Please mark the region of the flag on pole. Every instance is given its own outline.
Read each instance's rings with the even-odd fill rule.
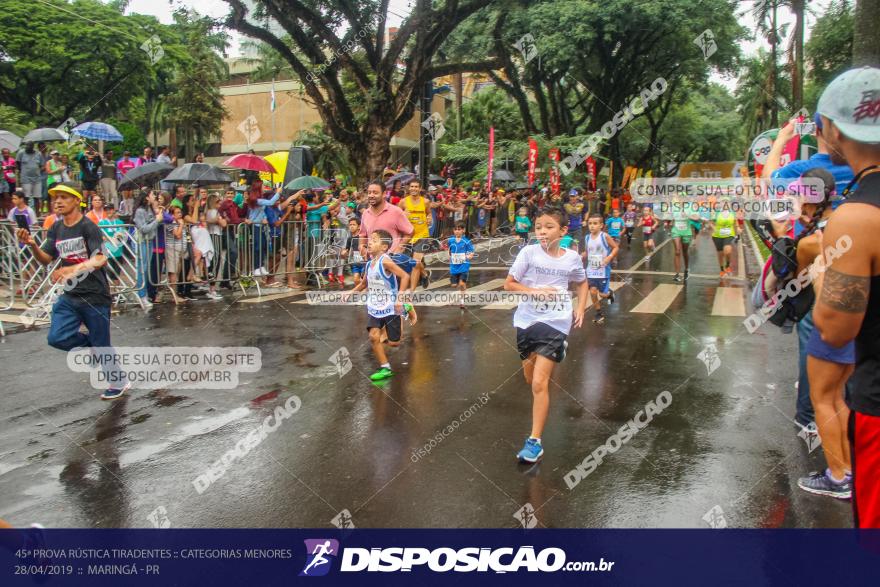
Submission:
[[[552,163],[549,172],[549,179],[552,193],[559,194],[561,186],[560,177],[558,167],[558,162],[560,158],[560,154],[559,150],[554,148],[548,151],[548,157]]]
[[[529,141],[528,166],[528,173],[527,177],[529,186],[535,183],[535,171],[539,153],[537,143],[534,139],[530,138]]]
[[[596,163],[592,156],[588,156],[586,160],[586,164],[588,184],[588,189],[592,191],[596,191]]]
[[[487,177],[488,190],[491,194],[492,186],[493,175],[494,155],[494,142],[495,138],[494,127],[490,127],[489,142],[488,174]]]
[[[275,81],[273,78],[270,96],[270,109],[273,113],[276,109],[276,102],[275,85]]]

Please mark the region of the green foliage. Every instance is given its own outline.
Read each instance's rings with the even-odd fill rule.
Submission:
[[[149,55],[139,47],[153,34],[151,29],[159,24],[154,18],[138,15],[124,16],[112,8],[96,0],[49,0],[38,2],[19,0],[0,0],[0,12],[3,16],[3,34],[0,38],[0,101],[27,113],[38,125],[58,126],[72,115],[79,121],[100,119],[126,105],[149,81],[151,69]]]
[[[489,127],[494,126],[497,137],[510,138],[522,137],[524,132],[517,107],[501,89],[491,87],[482,90],[473,95],[471,99],[463,102],[461,112],[453,109],[445,121],[446,133],[440,141],[451,142],[458,132],[459,116],[461,116],[461,126],[462,138],[469,137],[488,137]]]
[[[805,90],[805,104],[809,110],[814,111],[819,96],[829,82],[851,66],[852,60],[854,20],[854,12],[852,4],[846,0],[830,3],[825,13],[819,17],[811,31],[810,39],[805,46],[806,59],[809,73]]]
[[[114,151],[114,155],[118,157],[125,151],[129,151],[134,157],[142,153],[144,147],[149,144],[141,129],[133,123],[110,119],[106,121],[112,125],[122,134],[124,139],[122,143],[106,143],[105,150],[109,148]]]
[[[744,68],[740,73],[735,94],[737,104],[747,135],[753,137],[762,132],[771,128],[772,114],[774,103],[780,112],[780,121],[785,120],[784,113],[789,112],[789,101],[791,84],[789,79],[782,70],[777,69],[775,93],[770,86],[770,57],[766,51],[760,49],[757,56],[744,61]]]
[[[0,104],[0,130],[7,130],[22,137],[25,134],[35,126],[29,115],[9,105]]]
[[[321,125],[314,125],[311,130],[301,132],[297,139],[296,143],[310,147],[315,160],[315,165],[321,177],[329,177],[339,174],[351,177],[355,176],[356,167],[351,160],[346,150],[341,148],[337,141],[324,132]]]

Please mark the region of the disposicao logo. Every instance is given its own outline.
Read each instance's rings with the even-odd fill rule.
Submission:
[[[337,540],[331,539],[305,539],[305,543],[307,558],[305,566],[299,575],[313,577],[326,575],[329,571],[332,564],[332,560],[339,554],[339,544]]]

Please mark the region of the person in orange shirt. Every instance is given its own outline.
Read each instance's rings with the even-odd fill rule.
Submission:
[[[43,229],[47,230],[58,220],[62,218],[60,213],[53,197],[50,206],[53,212],[47,215],[43,223]]]
[[[107,214],[104,208],[104,201],[101,195],[96,194],[92,196],[91,201],[92,209],[85,216],[96,225],[102,220],[106,218]]]

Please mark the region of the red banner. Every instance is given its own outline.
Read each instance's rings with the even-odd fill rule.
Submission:
[[[549,173],[550,184],[552,193],[559,194],[561,185],[558,167],[558,162],[560,159],[559,149],[549,149],[548,156],[552,164]]]
[[[492,188],[493,173],[494,157],[494,139],[495,135],[494,131],[494,127],[490,127],[489,142],[488,174],[487,179],[488,190],[491,194]]]
[[[594,159],[590,156],[586,158],[587,182],[587,186],[590,191],[596,191],[596,164]]]
[[[535,171],[539,154],[537,142],[533,139],[529,138],[528,168],[528,183],[530,187],[535,181]]]

